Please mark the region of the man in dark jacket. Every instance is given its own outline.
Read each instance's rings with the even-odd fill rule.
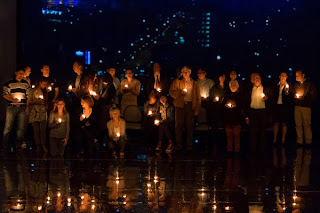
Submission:
[[[146,97],[148,97],[151,91],[155,89],[157,92],[159,96],[168,94],[169,86],[169,82],[167,77],[164,72],[161,72],[161,67],[159,63],[157,62],[156,61],[153,65],[153,72],[147,77],[144,88]]]

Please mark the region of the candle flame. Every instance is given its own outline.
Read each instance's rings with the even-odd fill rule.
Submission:
[[[125,84],[125,88],[128,88],[128,84]]]
[[[73,86],[72,88],[72,85],[69,85],[68,90],[72,90]]]
[[[264,92],[261,96],[263,99],[265,96]]]
[[[116,134],[117,137],[120,137],[120,133],[118,131]]]
[[[58,122],[61,123],[62,121],[61,117],[60,119],[59,117]]]
[[[186,87],[183,91],[186,92],[187,92],[187,91]]]
[[[155,120],[154,123],[156,125],[160,123],[160,121],[159,120]]]
[[[50,87],[49,85],[48,90],[51,91],[52,89],[51,85]]]
[[[218,101],[219,101],[219,97],[215,97],[215,100]]]
[[[82,114],[82,118],[85,118],[86,117],[85,114]]]

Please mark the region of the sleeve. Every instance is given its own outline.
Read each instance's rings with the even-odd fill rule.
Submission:
[[[172,98],[177,99],[182,96],[181,92],[178,87],[179,81],[178,79],[175,79],[172,84],[169,90],[169,93]]]
[[[55,114],[52,112],[51,111],[49,118],[48,126],[50,130],[51,129],[56,128],[58,124],[56,124],[55,119]]]
[[[6,83],[3,87],[3,95],[11,94],[10,93],[9,83]]]
[[[69,140],[70,128],[70,116],[68,112],[66,115],[66,139]]]

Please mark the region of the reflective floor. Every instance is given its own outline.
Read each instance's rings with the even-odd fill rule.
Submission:
[[[225,152],[225,143],[223,139],[214,142],[206,137],[196,140],[193,153],[173,153],[169,155],[164,152],[157,155],[152,151],[148,151],[137,135],[129,143],[124,159],[114,159],[108,152],[101,150],[95,158],[79,159],[68,151],[65,158],[52,158],[43,154],[37,155],[29,149],[20,153],[2,153],[0,160],[0,200],[2,207],[2,212],[168,212],[273,212],[320,212],[319,202],[320,194],[320,147],[305,148],[296,146],[293,142],[284,147],[268,145],[268,149],[262,154],[251,156],[246,153],[246,141],[242,140],[242,152],[238,155],[231,155]]]

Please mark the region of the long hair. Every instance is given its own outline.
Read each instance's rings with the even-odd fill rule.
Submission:
[[[64,102],[65,105],[65,102],[63,98],[58,98],[55,102],[54,108],[52,109],[54,110],[50,111],[56,114],[58,113],[58,110],[57,103],[60,101]],[[64,106],[63,111],[64,116],[67,112],[66,107],[67,106]]]

